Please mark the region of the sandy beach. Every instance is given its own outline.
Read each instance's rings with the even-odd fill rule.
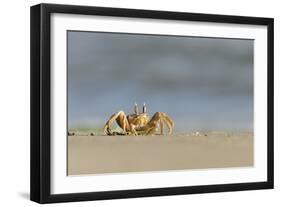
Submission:
[[[68,175],[98,174],[105,173],[137,172],[194,169],[220,168],[253,166],[253,133],[234,133],[212,132],[210,133],[195,133],[167,136],[104,136],[76,135],[68,137]]]

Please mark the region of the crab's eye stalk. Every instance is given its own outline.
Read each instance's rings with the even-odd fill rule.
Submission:
[[[143,113],[146,113],[147,111],[146,104],[144,102],[143,107]]]
[[[134,105],[134,110],[135,114],[137,114],[138,116],[139,112],[138,107],[136,101]]]

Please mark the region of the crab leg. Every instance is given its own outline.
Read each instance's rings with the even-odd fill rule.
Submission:
[[[171,134],[172,133],[174,124],[172,120],[168,115],[163,112],[156,112],[152,117],[150,121],[148,123],[143,129],[145,130],[147,134],[151,134],[155,132],[157,127],[158,122],[160,126],[160,133],[163,134],[163,122],[167,126],[169,130],[169,134]]]
[[[160,127],[160,134],[163,135],[163,122],[164,121],[160,120],[160,125],[159,123]]]
[[[106,123],[103,128],[104,134],[109,135],[113,134],[112,133],[110,129],[110,127],[115,120],[116,122],[122,130],[126,133],[130,131],[130,126],[126,116],[124,112],[122,111],[120,111],[112,115]]]
[[[169,134],[171,134],[173,130],[174,124],[174,123],[170,117],[165,113],[164,112],[160,112],[161,114],[161,121],[162,119],[164,123],[165,123],[169,130]]]

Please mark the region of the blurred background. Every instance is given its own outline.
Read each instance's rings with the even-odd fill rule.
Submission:
[[[253,132],[253,40],[193,37],[165,36],[151,35],[91,32],[68,31],[68,124],[69,130],[100,129],[112,114],[123,109],[126,114],[133,113],[134,102],[138,102],[140,110],[144,101],[147,106],[148,113],[151,117],[157,111],[164,111],[175,121],[175,133],[195,131],[242,131]]]

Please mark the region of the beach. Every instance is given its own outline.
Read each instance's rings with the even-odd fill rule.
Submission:
[[[218,132],[198,133],[171,135],[139,136],[102,136],[78,135],[68,136],[68,175],[98,174],[109,173],[138,172],[195,169],[221,168],[236,167],[244,167],[253,166],[253,133],[234,133]]]

